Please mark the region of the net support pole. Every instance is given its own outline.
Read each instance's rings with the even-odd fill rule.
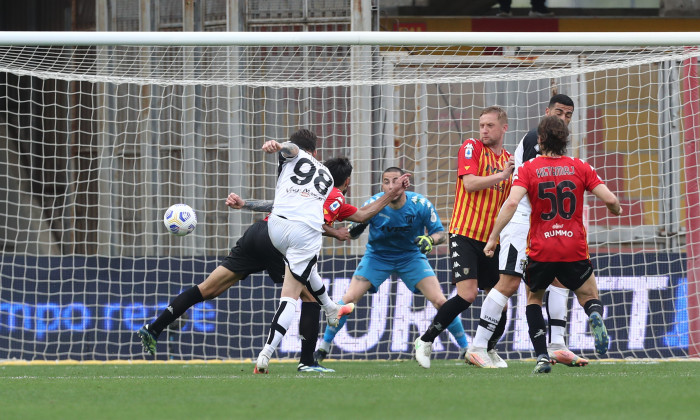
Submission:
[[[98,120],[96,125],[97,131],[97,143],[100,148],[98,186],[98,205],[97,254],[102,255],[113,255],[113,249],[112,244],[113,240],[111,232],[115,232],[113,212],[116,207],[112,201],[112,181],[114,177],[113,168],[113,136],[111,130],[114,125],[108,123],[114,120],[112,112],[114,107],[109,98],[113,97],[112,85],[105,82],[96,83],[97,96],[96,101]],[[96,4],[96,30],[107,32],[110,26],[109,9],[107,0],[98,0]],[[108,73],[109,58],[112,48],[97,48],[98,61],[106,64],[97,73]]]
[[[372,196],[372,114],[371,87],[365,84],[354,84],[351,89],[352,94],[351,101],[351,121],[352,151],[351,160],[354,168],[351,178],[353,200],[360,203]],[[352,71],[354,80],[369,80],[371,76],[367,68],[361,64],[368,62],[372,54],[371,46],[352,46]],[[370,0],[353,0],[352,30],[367,30],[371,29],[370,13],[363,13],[363,10],[371,10]],[[368,237],[364,234],[359,240],[351,242],[351,252],[355,255],[362,255]]]
[[[148,188],[148,194],[153,197],[159,197],[158,168],[158,160],[157,156],[159,140],[154,126],[157,116],[152,107],[152,85],[141,85],[139,89],[139,102],[137,129],[138,142],[140,150],[139,158],[143,163],[144,175],[147,179],[144,188]],[[144,249],[147,255],[158,255],[157,240],[157,235],[162,227],[156,223],[148,223],[144,226],[147,233],[144,238]],[[147,0],[140,0],[140,8],[139,31],[148,32],[153,31],[151,16],[151,2]],[[139,58],[142,65],[141,71],[144,78],[152,69],[152,64],[149,58],[151,54],[151,47],[146,46],[139,48]],[[145,220],[158,220],[162,215],[158,205],[150,207],[144,204]]]
[[[200,189],[199,185],[207,185],[204,179],[204,148],[201,123],[203,119],[201,111],[203,104],[201,103],[202,87],[195,85],[188,85],[183,87],[183,130],[184,184],[183,199],[193,207],[195,212],[200,211],[200,220],[204,221],[202,211],[205,207],[203,193]],[[200,11],[201,2],[184,2],[183,15],[183,30],[187,32],[202,31]],[[183,53],[185,74],[191,81],[201,70],[195,64],[203,53],[201,47],[196,46],[192,47],[185,47]],[[202,255],[205,245],[204,228],[194,232],[193,237],[189,242],[190,252],[194,255]]]
[[[683,93],[683,122],[685,153],[685,181],[686,185],[687,227],[686,245],[687,261],[688,315],[688,332],[689,336],[688,355],[692,357],[700,357],[700,179],[698,179],[698,159],[700,135],[700,89],[698,85],[698,58],[690,58],[683,61],[682,89]]]
[[[399,87],[396,85],[385,85],[381,85],[382,105],[382,138],[381,145],[383,154],[380,165],[381,170],[388,167],[396,166],[395,159],[395,147],[396,137],[399,130],[397,125],[400,120],[400,115],[398,114],[400,107],[398,95],[399,95]],[[382,62],[383,74],[386,76],[393,75],[393,71],[396,61],[386,54],[382,56]]]
[[[227,147],[230,152],[228,167],[228,179],[227,192],[236,192],[245,197],[251,197],[251,191],[244,186],[251,184],[249,172],[244,163],[250,159],[250,155],[246,150],[244,140],[245,136],[251,133],[244,133],[242,111],[246,107],[241,103],[244,96],[243,87],[239,86],[227,87],[228,95],[226,113],[226,119]],[[241,12],[242,5],[236,0],[227,0],[227,28],[228,32],[240,31],[243,27],[243,16]],[[243,224],[243,212],[237,211],[226,211],[226,218],[231,238],[240,237],[244,231]],[[228,74],[232,77],[238,77],[241,73],[241,47],[230,46],[227,61]],[[255,147],[259,144],[253,144],[252,148],[257,152],[260,152]],[[226,197],[220,197],[221,201]]]
[[[427,86],[424,84],[419,84],[416,88],[416,106],[419,117],[416,122],[416,139],[415,143],[416,153],[416,162],[413,177],[415,185],[415,192],[419,193],[427,197],[428,195],[427,175],[428,169],[428,148],[429,144],[428,139],[428,99]]]

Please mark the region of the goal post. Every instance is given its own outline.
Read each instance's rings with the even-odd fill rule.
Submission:
[[[505,147],[512,152],[523,135],[540,121],[552,93],[567,93],[574,101],[570,154],[588,161],[622,202],[624,215],[615,217],[589,195],[586,216],[591,252],[611,337],[610,358],[700,357],[700,203],[698,188],[698,62],[700,33],[538,33],[265,32],[0,32],[0,168],[0,211],[7,225],[0,237],[0,359],[97,360],[145,358],[133,332],[154,317],[181,291],[206,279],[251,222],[264,215],[228,209],[223,202],[230,191],[248,198],[272,200],[276,178],[276,161],[259,150],[265,139],[283,140],[300,127],[319,134],[319,158],[347,155],[355,166],[347,201],[358,206],[379,190],[383,168],[400,166],[413,174],[414,189],[432,201],[445,228],[449,224],[454,196],[457,149],[467,137],[478,137],[478,113],[488,105],[501,105],[510,116]],[[243,359],[257,356],[277,305],[279,292],[265,274],[254,274],[215,299],[196,305],[161,336],[158,359]],[[342,359],[410,359],[414,337],[427,328],[436,311],[421,295],[412,293],[394,277],[373,294],[367,294],[334,342],[331,357]],[[333,298],[340,300],[364,251],[366,235],[351,244],[325,239],[319,269]],[[524,286],[510,300],[507,329],[497,349],[508,359],[533,357],[525,319]],[[192,235],[174,238],[162,226],[163,211],[179,201],[191,205],[197,213],[198,226]],[[583,310],[571,295],[566,341],[574,352],[595,358]],[[451,294],[447,246],[437,246],[430,259],[446,296]],[[297,328],[294,324],[278,349],[277,357],[297,358],[300,347]],[[434,358],[455,358],[459,350],[451,337],[443,333],[436,341]],[[470,340],[476,330],[483,294],[461,317]]]
[[[697,144],[700,139],[700,88],[698,84],[698,62],[697,57],[692,57],[685,60],[683,64],[683,121],[685,141],[684,145],[686,174],[686,186],[685,191],[688,209],[687,222],[688,241],[686,241],[688,298],[689,339],[689,354],[695,357],[700,356],[700,187],[698,183],[698,170],[700,149]]]

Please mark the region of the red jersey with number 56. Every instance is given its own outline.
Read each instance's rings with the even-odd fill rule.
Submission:
[[[513,186],[525,187],[532,207],[527,253],[531,259],[541,262],[568,262],[589,259],[587,234],[583,221],[584,193],[603,183],[593,168],[587,163],[579,159],[566,156],[557,157],[539,156],[523,164],[514,178]]]

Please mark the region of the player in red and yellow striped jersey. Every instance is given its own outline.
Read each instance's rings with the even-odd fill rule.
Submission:
[[[508,127],[507,114],[501,107],[492,106],[483,110],[479,118],[480,139],[467,139],[459,149],[455,203],[449,228],[450,238],[449,244],[452,267],[452,283],[456,285],[457,294],[446,302],[438,311],[431,325],[425,333],[415,341],[416,359],[422,367],[429,367],[433,341],[451,322],[457,316],[471,305],[476,298],[479,288],[488,292],[497,282],[499,277],[498,260],[486,258],[483,253],[483,249],[493,228],[494,222],[501,206],[509,193],[514,165],[514,158],[503,148],[503,139]],[[492,364],[489,360],[483,364]]]
[[[510,178],[498,181],[512,156],[503,148],[498,156],[495,151],[485,145],[481,140],[473,139],[467,139],[461,146],[458,157],[458,175],[453,212],[449,228],[450,233],[467,237],[482,242],[487,241],[496,216],[510,190]],[[492,183],[491,175],[495,175],[496,183],[481,189],[481,185],[475,187],[465,185],[464,178],[480,181],[477,177],[486,179],[488,184]],[[466,177],[471,174],[475,177]]]

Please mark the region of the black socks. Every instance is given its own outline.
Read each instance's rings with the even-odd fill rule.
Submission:
[[[547,349],[547,341],[546,326],[542,312],[542,307],[537,304],[530,304],[526,306],[526,316],[529,329],[529,333],[535,352],[536,356],[544,354],[548,354]]]
[[[493,332],[491,339],[489,339],[487,349],[488,350],[496,349],[495,348],[499,340],[505,331],[506,324],[507,318],[506,312],[501,312],[501,316],[497,325]]]
[[[302,302],[299,326],[299,333],[301,340],[301,352],[300,363],[309,366],[314,364],[314,353],[320,329],[319,322],[321,307],[317,302]]]
[[[184,291],[173,300],[170,304],[149,327],[150,332],[154,334],[157,338],[163,330],[171,323],[177,319],[188,309],[194,305],[204,300],[198,286],[194,286]]]
[[[433,342],[438,335],[462,312],[468,308],[472,304],[456,294],[454,297],[446,301],[438,311],[431,325],[421,338],[422,341],[429,342]]]

